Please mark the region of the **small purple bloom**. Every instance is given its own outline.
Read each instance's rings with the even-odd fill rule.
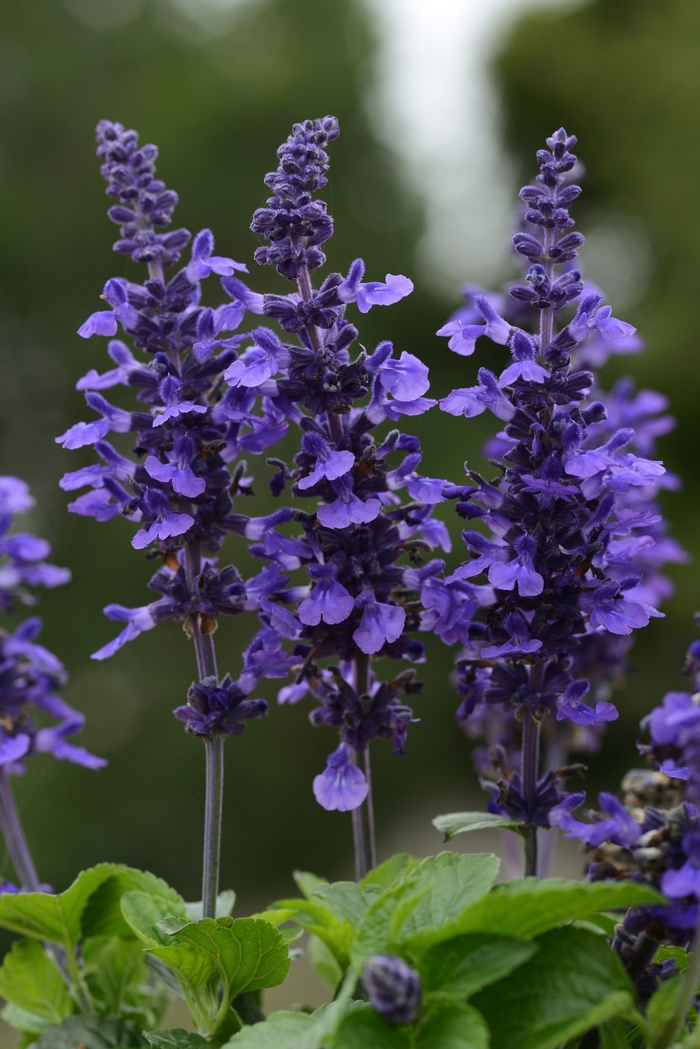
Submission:
[[[248,273],[246,265],[228,258],[212,255],[214,247],[214,237],[210,230],[204,229],[198,233],[194,239],[192,247],[192,259],[186,269],[187,278],[194,283],[207,277],[212,273],[222,276],[230,276],[236,270]]]
[[[589,692],[590,686],[589,682],[579,678],[570,685],[558,700],[556,717],[557,721],[569,720],[578,725],[587,726],[616,720],[619,716],[617,709],[612,703],[600,701],[596,704],[595,709],[580,701]]]
[[[368,589],[362,591],[356,600],[356,605],[363,609],[360,624],[353,634],[353,638],[362,652],[372,654],[379,652],[386,642],[395,642],[402,634],[406,618],[406,611],[398,606],[377,602],[373,590]]]
[[[99,661],[109,658],[119,650],[123,645],[139,636],[143,632],[148,631],[156,626],[156,622],[151,612],[150,605],[132,609],[116,604],[112,604],[105,607],[104,614],[112,620],[125,621],[127,625],[115,639],[92,654],[91,658]]]
[[[332,562],[320,565],[309,565],[307,570],[312,579],[317,581],[310,595],[301,602],[298,612],[301,622],[308,625],[318,625],[321,620],[330,624],[336,624],[344,621],[353,611],[355,602],[345,587],[337,581],[338,567]]]
[[[355,458],[352,452],[346,450],[342,451],[331,451],[326,441],[317,433],[311,431],[303,435],[302,442],[302,450],[308,454],[316,457],[316,464],[312,472],[297,482],[299,490],[305,490],[314,486],[324,478],[334,480],[350,472],[354,466]]]
[[[196,451],[193,439],[185,434],[176,441],[173,450],[173,460],[168,463],[163,463],[153,455],[148,456],[144,463],[144,467],[149,475],[156,480],[166,483],[171,482],[175,492],[188,498],[195,498],[203,494],[206,488],[206,481],[204,477],[196,476],[191,466]]]
[[[352,756],[351,748],[346,743],[342,743],[328,758],[326,770],[314,778],[313,789],[317,802],[327,810],[350,811],[360,806],[367,796],[369,788],[363,773],[351,760]]]
[[[363,314],[368,312],[373,305],[392,305],[413,292],[413,281],[401,275],[386,274],[386,282],[372,282],[362,283],[362,277],[364,273],[364,263],[362,259],[357,259],[352,263],[346,281],[338,286],[338,297],[341,302],[347,303],[356,302],[359,310]]]
[[[320,505],[317,512],[318,519],[324,527],[336,529],[346,528],[353,524],[369,523],[377,517],[381,510],[381,502],[377,499],[371,498],[364,502],[354,494],[352,478],[346,475],[333,481],[332,485],[338,496],[334,502]]]
[[[362,981],[372,1008],[390,1024],[396,1026],[412,1023],[416,1018],[422,994],[421,982],[418,973],[398,956],[389,954],[378,954],[370,957],[365,963],[362,974]]]

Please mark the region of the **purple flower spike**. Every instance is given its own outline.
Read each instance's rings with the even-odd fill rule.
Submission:
[[[357,606],[363,609],[362,616],[359,627],[353,632],[353,637],[360,650],[367,654],[373,654],[379,652],[386,642],[395,642],[402,634],[407,614],[403,608],[383,603],[377,602],[374,593],[370,588],[360,594],[356,600]]]
[[[317,802],[327,810],[350,811],[359,807],[367,796],[369,788],[363,772],[351,761],[352,754],[351,748],[342,742],[338,749],[328,756],[326,770],[314,778],[313,789]]]
[[[301,622],[308,625],[316,625],[322,621],[332,624],[342,623],[350,615],[354,608],[355,602],[345,587],[337,581],[338,566],[332,562],[322,565],[309,565],[308,574],[317,581],[310,595],[301,602],[298,612]]]

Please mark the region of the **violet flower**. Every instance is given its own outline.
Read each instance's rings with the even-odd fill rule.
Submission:
[[[489,410],[506,425],[486,452],[500,473],[492,482],[470,472],[467,485],[444,488],[462,517],[484,523],[490,535],[469,528],[463,536],[472,560],[443,581],[449,589],[484,573],[495,592],[491,603],[471,604],[462,626],[464,652],[460,658],[461,692],[477,696],[471,709],[460,706],[461,718],[483,718],[477,707],[491,708],[499,726],[509,709],[522,724],[521,773],[502,777],[496,807],[505,812],[519,806],[526,825],[527,873],[536,873],[535,812],[540,813],[540,733],[558,741],[566,724],[569,738],[618,717],[592,666],[591,681],[585,676],[590,664],[581,651],[618,663],[626,648],[620,641],[658,615],[659,594],[650,593],[644,568],[661,533],[652,501],[664,477],[663,464],[638,453],[633,424],[607,428],[605,404],[592,373],[577,366],[591,340],[617,344],[634,336],[634,327],[614,317],[598,292],[586,288],[572,264],[584,239],[573,227],[568,207],[581,191],[567,181],[577,159],[571,151],[577,140],[559,128],[536,157],[541,168],[535,184],[520,191],[530,232],[515,235],[513,246],[529,263],[525,282],[510,289],[510,303],[484,294],[473,294],[473,305],[442,329],[455,353],[470,354],[482,334],[509,348],[513,362],[498,375],[481,367],[477,386],[455,390],[439,403],[444,412],[471,417]],[[571,303],[578,303],[575,313],[557,330],[554,317]],[[566,745],[556,744],[548,761],[566,762]],[[435,615],[425,625],[446,636]],[[565,795],[553,790],[549,803],[555,808]],[[508,790],[518,791],[518,806],[508,803]],[[522,329],[538,320],[536,335]],[[653,441],[645,440],[643,453],[653,452]]]
[[[369,771],[369,741],[388,732],[402,743],[412,714],[395,699],[403,684],[379,684],[370,670],[370,657],[423,659],[423,647],[408,636],[418,625],[413,597],[403,586],[402,569],[397,562],[405,552],[419,562],[421,549],[437,540],[450,548],[444,525],[431,518],[432,507],[443,500],[444,481],[419,475],[420,447],[417,439],[394,429],[380,441],[371,432],[386,420],[422,414],[436,403],[425,396],[429,388],[428,368],[410,352],[395,353],[392,343],[384,341],[372,352],[349,353],[359,333],[346,314],[354,303],[362,314],[374,306],[393,304],[413,290],[409,278],[388,274],[385,282],[364,280],[364,261],[354,260],[346,277],[333,272],[315,289],[311,275],[326,260],[321,247],[333,234],[333,220],[316,194],[327,184],[328,146],[340,133],[334,117],[294,125],[290,138],[278,149],[279,167],[264,178],[273,195],[254,215],[252,229],[267,240],[254,257],[297,284],[292,294],[264,296],[264,315],[278,322],[283,337],[255,333],[260,352],[245,362],[245,372],[236,364],[226,378],[235,393],[243,382],[270,383],[282,416],[301,430],[300,448],[291,467],[275,458],[271,488],[277,496],[290,481],[294,497],[313,500],[308,512],[297,510],[296,552],[312,583],[295,608],[301,630],[295,651],[300,668],[297,684],[281,693],[281,701],[302,696],[304,681],[323,706],[312,714],[314,724],[331,724],[340,728],[341,748],[315,783],[316,798],[327,807],[353,810],[359,874],[374,860],[373,837],[363,822],[372,823],[371,792],[359,789]],[[331,656],[342,661],[331,676],[316,663]],[[271,544],[257,554],[281,562]],[[358,752],[364,754],[364,775],[355,763]],[[386,460],[397,455],[403,457],[392,470]],[[402,504],[398,493],[405,490],[409,501]]]
[[[125,624],[120,634],[93,654],[96,660],[108,659],[126,643],[168,617],[182,622],[193,641],[199,680],[190,690],[187,706],[175,710],[190,732],[203,738],[209,771],[203,893],[205,915],[214,913],[221,815],[215,782],[222,774],[224,736],[239,734],[246,718],[262,714],[261,701],[247,699],[260,677],[286,674],[291,660],[268,640],[269,623],[260,603],[272,595],[247,589],[233,566],[218,567],[217,556],[227,534],[250,534],[256,524],[233,512],[232,495],[250,491],[245,462],[231,465],[243,448],[258,454],[287,431],[277,391],[267,380],[278,369],[273,355],[280,341],[262,328],[248,336],[234,334],[246,314],[262,312],[262,297],[250,291],[233,273],[248,272],[244,264],[215,254],[212,232],[202,229],[194,239],[190,260],[167,279],[165,269],[176,265],[191,236],[187,231],[161,232],[170,224],[178,196],[155,177],[156,146],[139,146],[137,133],[103,120],[97,126],[97,142],[108,193],[116,202],[108,214],[121,230],[113,249],[148,267],[143,285],[118,277],[108,280],[102,294],[110,308],[93,314],[79,329],[80,336],[116,335],[120,328],[139,356],[120,340],[110,341],[107,352],[118,367],[100,375],[93,368],[77,383],[100,420],[75,424],[58,440],[69,449],[92,444],[103,462],[66,474],[61,483],[65,490],[91,489],[68,504],[71,512],[105,521],[120,516],[136,525],[131,546],[163,560],[149,584],[159,599],[135,609],[109,604],[105,615]],[[242,677],[235,684],[228,675],[219,680],[213,638],[219,616],[240,614],[246,607],[261,614],[261,631],[245,655]],[[201,307],[201,282],[213,275],[225,282],[227,301],[217,308]],[[115,408],[99,391],[118,384],[137,390],[138,411]],[[133,434],[135,459],[121,454],[105,438],[110,433]],[[263,414],[254,412],[262,396]],[[254,340],[238,357],[239,346]],[[282,589],[287,581],[278,575],[277,585]]]

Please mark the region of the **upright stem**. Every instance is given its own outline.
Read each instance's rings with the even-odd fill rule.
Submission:
[[[22,826],[7,770],[3,765],[0,769],[0,826],[12,863],[21,886],[33,892],[41,890],[37,873]]]
[[[522,752],[521,774],[523,801],[526,809],[531,811],[534,807],[539,761],[539,748],[540,726],[535,720],[530,712],[525,710],[523,721]],[[525,834],[525,876],[537,876],[537,829],[534,825],[530,825]]]
[[[205,740],[206,780],[205,818],[203,860],[203,885],[202,889],[203,917],[216,917],[216,904],[219,884],[224,772],[224,737],[216,736]]]
[[[364,761],[365,775],[369,788],[366,802],[369,845],[370,859],[370,869],[374,869],[377,865],[376,843],[372,780],[371,773],[370,752],[368,746],[364,753]]]
[[[554,311],[551,306],[541,311],[540,322],[540,354],[542,359],[546,348],[552,340],[553,330]],[[545,228],[544,235],[544,243],[545,269],[551,282],[554,264],[547,256],[553,239],[551,230]]]
[[[224,773],[224,738],[220,736],[205,738],[205,807],[203,853],[203,881],[202,896],[204,917],[215,917],[219,883]],[[214,640],[212,634],[202,634],[198,614],[190,616],[190,625],[200,682],[207,677],[218,677]],[[188,583],[191,587],[201,570],[201,555],[197,540],[191,540],[185,546],[185,566]]]

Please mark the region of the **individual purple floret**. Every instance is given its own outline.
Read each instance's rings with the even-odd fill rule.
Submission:
[[[542,728],[551,745],[547,763],[551,772],[564,765],[574,726],[589,733],[618,716],[606,690],[611,679],[605,671],[623,659],[629,635],[657,615],[664,588],[658,577],[658,565],[682,556],[681,550],[653,550],[663,539],[663,524],[653,501],[665,476],[662,463],[646,457],[666,423],[654,426],[637,440],[633,424],[664,407],[663,402],[640,406],[639,416],[624,411],[620,399],[630,391],[617,389],[616,426],[609,425],[605,397],[597,391],[595,374],[580,366],[590,342],[619,343],[634,337],[634,327],[614,317],[597,290],[586,287],[572,264],[584,238],[574,231],[569,206],[581,191],[568,180],[577,160],[572,151],[577,140],[559,128],[536,157],[541,168],[535,184],[521,190],[529,232],[517,233],[512,244],[529,263],[525,282],[510,289],[510,302],[485,294],[472,294],[473,304],[440,330],[456,353],[469,354],[482,334],[509,349],[512,361],[499,375],[481,367],[476,386],[455,390],[439,403],[444,412],[469,418],[489,410],[506,425],[487,451],[498,473],[492,481],[468,471],[466,485],[445,487],[445,497],[457,500],[457,513],[471,523],[462,535],[471,559],[442,582],[466,607],[461,622],[460,691],[472,698],[460,706],[460,718],[469,720],[480,707],[497,708],[493,715],[500,724],[501,712],[512,711],[523,726],[520,773],[501,780],[498,796],[490,804],[506,814],[518,810],[526,825],[527,873],[535,874],[536,824],[542,825],[540,738]],[[453,604],[447,601],[422,623],[450,641],[455,638],[446,625],[454,621]],[[494,594],[489,601],[459,592],[466,583],[485,577]],[[563,794],[552,788],[547,805],[555,808]],[[565,322],[557,328],[554,317],[568,306]],[[605,661],[602,676],[592,658]]]
[[[362,973],[362,980],[369,1002],[376,1012],[394,1027],[413,1022],[416,1018],[422,994],[421,982],[418,973],[408,964],[396,955],[378,954],[370,957],[365,963]]]
[[[57,440],[69,449],[93,444],[101,462],[67,473],[60,484],[67,491],[89,490],[69,503],[70,512],[104,521],[120,516],[134,524],[131,546],[162,562],[149,584],[159,599],[133,610],[115,603],[105,607],[106,616],[125,624],[117,637],[94,653],[93,659],[107,659],[125,644],[167,617],[180,621],[193,641],[200,683],[191,687],[187,707],[175,711],[189,731],[204,738],[208,765],[208,804],[215,806],[222,793],[214,785],[221,772],[223,739],[241,732],[246,718],[262,714],[261,701],[245,699],[263,676],[279,677],[287,672],[291,661],[269,637],[269,618],[261,609],[288,581],[278,573],[262,591],[253,579],[249,590],[233,566],[219,567],[216,560],[225,537],[232,532],[254,538],[260,525],[233,511],[233,496],[248,494],[251,483],[244,460],[232,465],[243,449],[258,455],[286,433],[285,401],[270,378],[277,369],[274,353],[279,340],[262,328],[248,335],[235,333],[247,313],[262,313],[263,297],[249,290],[234,273],[248,271],[244,264],[215,254],[213,234],[205,228],[195,236],[190,259],[168,279],[164,270],[177,264],[190,239],[189,231],[160,232],[171,220],[178,196],[155,177],[156,146],[139,146],[137,133],[104,120],[97,127],[98,150],[109,195],[118,200],[108,216],[122,228],[114,250],[148,266],[143,285],[119,276],[106,282],[102,296],[109,308],[94,313],[79,329],[80,336],[116,336],[120,330],[133,344],[135,353],[120,339],[111,339],[107,350],[116,367],[100,374],[93,368],[76,384],[99,419],[73,425]],[[246,653],[242,677],[234,684],[228,675],[219,680],[213,638],[219,616],[240,614],[245,609],[260,613],[262,629]],[[220,814],[207,821],[204,888],[205,914],[213,914]],[[102,392],[117,384],[135,389],[139,410],[131,411],[111,405]],[[226,301],[218,307],[201,306],[202,282],[212,275],[225,282]],[[134,444],[132,458],[113,446],[107,437],[129,433]]]
[[[281,416],[301,430],[300,448],[291,467],[277,459],[269,461],[278,469],[270,483],[276,496],[291,482],[293,496],[312,501],[308,511],[297,510],[294,554],[307,569],[310,586],[296,606],[297,628],[288,622],[285,636],[298,640],[295,650],[301,668],[294,698],[300,698],[304,682],[323,706],[312,714],[312,722],[338,726],[343,746],[330,757],[328,770],[316,779],[316,798],[327,808],[356,808],[367,794],[370,823],[371,792],[358,789],[363,776],[353,757],[362,752],[368,772],[368,743],[379,734],[393,736],[401,751],[411,713],[393,698],[403,685],[379,684],[369,670],[370,657],[423,659],[423,647],[408,635],[418,627],[415,594],[406,587],[399,559],[406,554],[417,564],[435,542],[450,549],[446,528],[430,516],[434,506],[443,501],[444,480],[422,476],[419,440],[394,428],[381,439],[372,431],[387,420],[422,414],[436,403],[425,396],[429,388],[428,367],[405,350],[397,355],[391,342],[350,355],[359,331],[346,315],[351,303],[363,314],[373,306],[394,304],[413,290],[409,278],[388,274],[385,282],[365,281],[365,262],[355,259],[346,276],[331,272],[316,289],[310,275],[325,259],[320,246],[332,236],[333,224],[324,203],[313,195],[327,183],[328,146],[339,134],[335,117],[295,124],[288,140],[278,149],[279,167],[264,179],[274,194],[254,216],[252,229],[270,242],[256,251],[256,261],[271,265],[297,285],[292,294],[264,296],[263,313],[278,323],[283,335],[255,332],[256,349],[233,366],[226,375],[232,401],[247,390],[275,387]],[[288,552],[267,535],[265,547],[252,550],[287,569],[280,557]],[[316,661],[332,656],[340,660],[342,668],[320,671]],[[234,291],[238,278],[223,278],[224,287]],[[350,726],[361,720],[362,732]],[[353,749],[346,761],[345,743]]]

